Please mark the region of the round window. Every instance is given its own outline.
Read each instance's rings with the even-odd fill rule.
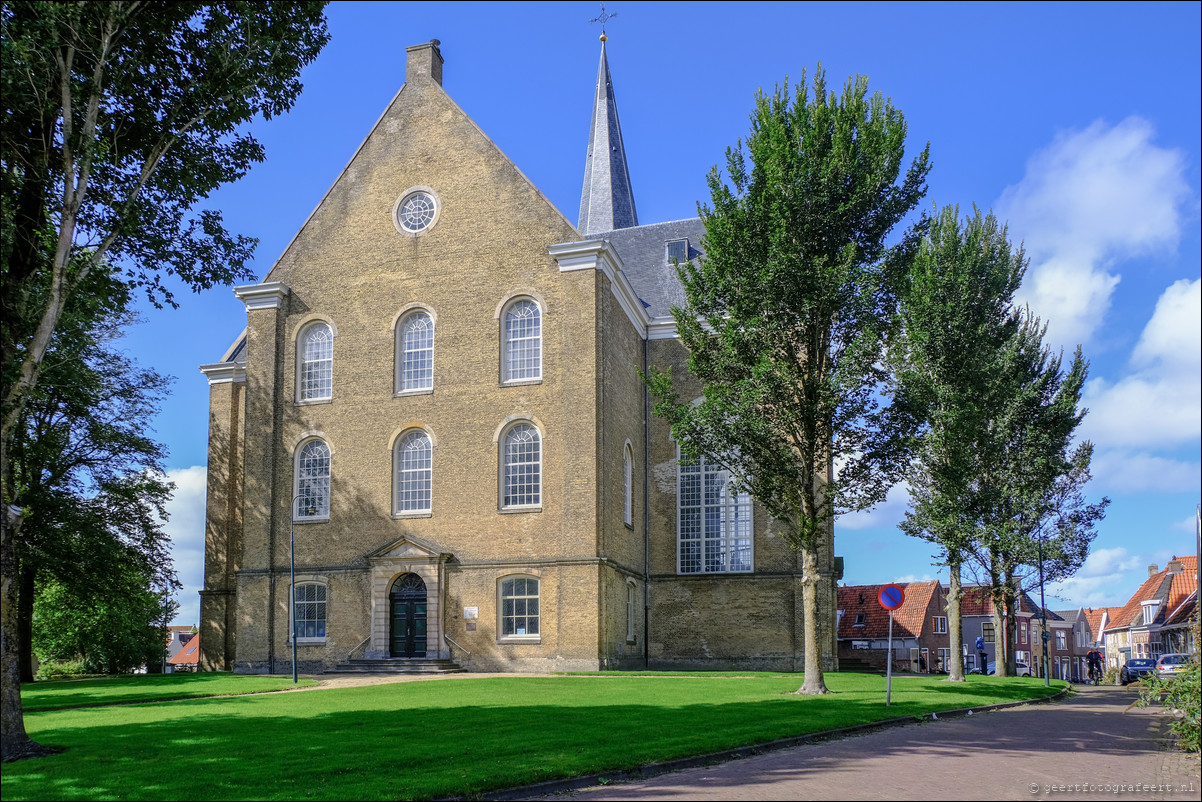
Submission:
[[[437,215],[438,208],[436,200],[431,193],[424,191],[415,191],[405,196],[400,203],[397,218],[400,226],[403,231],[410,234],[417,234],[423,232],[432,226]]]

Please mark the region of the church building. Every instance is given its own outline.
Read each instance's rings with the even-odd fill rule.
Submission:
[[[699,219],[639,224],[603,37],[578,221],[568,221],[453,101],[445,88],[438,40],[408,48],[406,81],[351,160],[261,283],[234,288],[246,308],[247,326],[219,362],[202,366],[210,391],[205,580],[201,596],[201,668],[252,673],[290,672],[294,639],[300,671],[323,671],[354,660],[449,660],[471,671],[527,671],[665,668],[803,669],[801,562],[776,523],[714,464],[682,465],[668,425],[653,415],[639,372],[654,364],[687,378],[686,359],[670,310],[685,299],[673,263],[699,258],[704,228]],[[820,603],[834,621],[834,559],[821,555]],[[294,544],[295,582],[290,578],[290,543]]]

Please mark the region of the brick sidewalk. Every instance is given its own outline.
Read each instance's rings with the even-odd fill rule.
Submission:
[[[1134,688],[1088,686],[1061,702],[1012,708],[968,717],[901,726],[827,742],[807,744],[710,767],[688,769],[640,781],[587,789],[571,794],[577,800],[789,800],[974,799],[1023,800],[1054,798],[1073,799],[1200,799],[1199,759],[1166,749],[1167,725],[1158,708],[1123,710],[1138,696]],[[1094,784],[1094,791],[1067,787]],[[1139,783],[1140,789],[1113,788]]]

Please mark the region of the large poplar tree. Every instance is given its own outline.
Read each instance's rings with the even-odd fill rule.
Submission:
[[[703,259],[678,267],[687,302],[673,312],[692,376],[703,385],[702,401],[679,397],[680,385],[669,373],[652,371],[648,378],[657,413],[669,420],[685,460],[703,457],[728,467],[735,480],[783,524],[785,537],[801,554],[806,679],[799,693],[826,693],[822,672],[834,668],[835,599],[833,520],[839,512],[866,508],[882,498],[895,479],[905,438],[894,437],[888,408],[881,408],[879,390],[886,378],[880,354],[894,316],[894,283],[912,253],[919,231],[909,228],[891,248],[885,241],[924,196],[929,165],[927,148],[905,166],[906,124],[902,113],[878,93],[869,95],[866,77],[849,78],[840,94],[829,90],[821,67],[817,68],[811,96],[804,74],[793,95],[787,84],[770,95],[758,92],[748,140],[727,151],[725,181],[716,166],[708,176],[712,206],[698,205],[706,229]]]
[[[3,584],[0,623],[0,752],[5,761],[39,752],[24,730],[15,640],[16,544],[25,514],[17,505],[7,453],[68,298],[104,261],[120,267],[130,285],[145,288],[155,302],[173,302],[165,274],[196,290],[250,276],[246,266],[255,242],[226,231],[218,211],[197,207],[218,186],[237,179],[264,157],[261,145],[244,129],[247,122],[287,111],[301,92],[299,74],[329,39],[321,2],[126,2],[4,2],[0,7],[0,99],[0,203],[3,207],[0,235],[0,373],[2,377],[0,568]]]
[[[1021,312],[1012,301],[1025,273],[1026,263],[1022,250],[1011,248],[1005,228],[990,214],[983,217],[979,209],[961,222],[958,208],[949,205],[936,214],[905,279],[900,306],[901,329],[890,348],[890,362],[895,372],[896,391],[922,423],[909,478],[911,501],[901,530],[935,544],[950,575],[947,605],[951,659],[949,680],[964,681],[960,611],[962,571],[976,544],[980,509],[979,452],[989,441],[992,418],[1003,386],[996,381],[1005,349],[1021,325]]]

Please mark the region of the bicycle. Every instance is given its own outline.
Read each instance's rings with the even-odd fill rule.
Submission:
[[[1091,665],[1089,671],[1089,679],[1092,680],[1094,685],[1097,686],[1101,684],[1102,674],[1100,667],[1096,665]]]

